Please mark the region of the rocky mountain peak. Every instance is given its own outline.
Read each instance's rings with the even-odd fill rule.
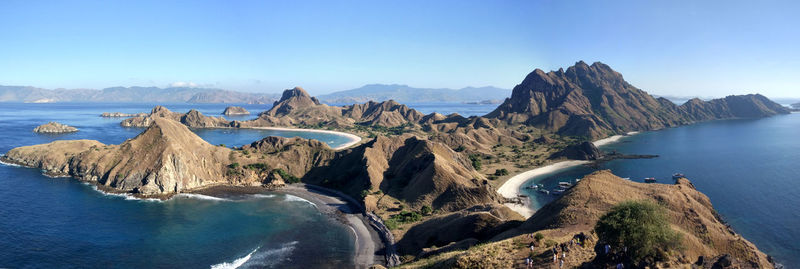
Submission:
[[[307,107],[318,106],[322,104],[314,97],[311,97],[303,88],[299,87],[294,87],[296,88],[286,90],[284,91],[280,100],[274,103],[273,108],[270,109],[266,114],[270,116],[274,116],[285,115],[289,113],[294,109]]]

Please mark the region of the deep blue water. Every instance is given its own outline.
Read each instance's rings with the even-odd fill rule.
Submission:
[[[102,194],[90,186],[69,178],[47,178],[36,169],[0,165],[0,268],[202,268],[247,260],[243,267],[304,268],[340,268],[352,266],[353,239],[351,230],[319,213],[314,206],[296,197],[266,192],[262,195],[249,195],[217,199],[201,196],[181,196],[164,202],[129,200],[125,197]],[[98,117],[101,112],[147,112],[153,105],[131,104],[20,104],[0,103],[0,154],[14,147],[37,144],[63,139],[95,139],[104,143],[117,144],[138,134],[142,129],[120,127],[120,118],[108,119]],[[270,135],[295,136],[318,139],[335,147],[347,139],[316,133],[218,129],[214,130],[194,130],[202,137],[213,144],[242,145]],[[60,135],[40,135],[32,132],[33,127],[49,121],[57,121],[80,128],[78,133]],[[184,112],[194,107],[208,115],[219,115],[226,105],[168,104],[170,110]],[[268,108],[263,106],[245,106],[255,114]]]
[[[717,121],[639,134],[625,138],[618,143],[607,145],[600,148],[607,151],[615,150],[629,154],[657,154],[661,156],[655,159],[617,160],[606,163],[601,169],[609,169],[618,176],[641,182],[646,177],[656,177],[659,183],[672,184],[671,174],[678,172],[683,173],[691,180],[698,190],[709,196],[715,208],[732,226],[735,230],[788,268],[800,268],[800,114],[790,114],[761,119],[752,119]],[[535,178],[522,186],[527,186],[534,183],[542,183],[549,189],[554,189],[559,181],[570,181],[593,172],[591,168],[581,166]],[[532,197],[536,208],[556,198],[551,195],[546,195],[526,189],[521,190]]]

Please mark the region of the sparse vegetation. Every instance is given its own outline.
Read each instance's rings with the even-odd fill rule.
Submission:
[[[680,234],[670,228],[664,208],[652,202],[646,201],[626,201],[615,206],[597,222],[595,229],[601,241],[609,245],[614,249],[622,249],[627,246],[628,256],[635,265],[643,262],[651,264],[657,261],[664,260],[668,252],[682,247]]]
[[[273,172],[276,173],[281,176],[282,179],[283,177],[284,182],[291,184],[294,183],[299,183],[302,181],[301,180],[293,175],[290,174],[282,169],[278,168],[279,169],[274,169]]]
[[[454,149],[454,151],[459,152],[461,152],[465,150],[466,148],[462,145],[458,146],[458,147]]]
[[[432,207],[428,206],[429,205],[424,205],[421,209],[421,213],[426,216],[431,215],[433,212]]]
[[[266,171],[270,169],[269,165],[268,165],[265,163],[255,163],[251,164],[248,164],[244,166],[244,168],[256,171]]]
[[[534,239],[537,241],[535,242],[539,242],[545,237],[542,234],[537,232],[534,236]]]
[[[504,176],[509,174],[509,171],[507,169],[503,168],[501,169],[497,169],[494,174],[494,175],[499,177],[500,176]]]
[[[391,219],[396,221],[399,223],[411,223],[416,222],[422,219],[422,215],[420,213],[411,211],[401,211],[400,213],[391,217]]]
[[[241,165],[237,162],[235,162],[230,164],[229,163],[228,168],[235,169],[236,169]]]
[[[482,166],[481,159],[479,154],[471,154],[468,156],[471,162],[471,165],[477,170],[481,170]]]

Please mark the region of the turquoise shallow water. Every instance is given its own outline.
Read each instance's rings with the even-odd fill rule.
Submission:
[[[180,196],[164,202],[129,200],[125,197],[102,194],[90,186],[68,178],[47,178],[35,169],[0,164],[0,268],[187,268],[232,267],[237,264],[244,268],[346,268],[352,266],[353,241],[350,229],[319,213],[313,205],[299,198],[276,193],[219,198],[204,196]],[[4,104],[0,105],[0,154],[18,146],[37,144],[63,139],[95,139],[105,143],[117,144],[138,134],[143,129],[119,127],[119,119],[100,119],[99,113],[117,111],[130,113],[148,111],[153,105],[131,104]],[[199,135],[211,143],[238,146],[260,139],[268,135],[299,136],[321,140],[335,147],[347,140],[343,138],[320,133],[221,129],[217,130],[195,130]],[[78,133],[60,135],[41,135],[31,132],[35,126],[53,120],[80,128]],[[224,105],[167,104],[172,111],[184,112],[196,107],[205,114],[214,115],[222,112]],[[267,107],[246,107],[256,113]]]
[[[717,121],[639,134],[625,138],[618,143],[607,145],[601,148],[607,151],[614,150],[629,154],[657,154],[661,156],[655,159],[617,160],[606,163],[600,169],[609,169],[618,176],[641,182],[646,177],[656,177],[659,183],[672,184],[671,174],[678,172],[684,173],[700,191],[709,196],[715,208],[732,226],[735,230],[788,268],[800,268],[800,192],[800,113],[761,119],[752,119]],[[595,169],[581,166],[532,179],[523,186],[541,182],[549,189],[554,189],[559,181],[570,181],[590,173]],[[553,195],[546,195],[526,189],[521,191],[532,196],[535,208],[555,199]]]

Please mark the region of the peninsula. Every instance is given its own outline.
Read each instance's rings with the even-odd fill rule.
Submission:
[[[641,184],[620,180],[606,171],[588,177],[559,199],[527,218],[506,205],[514,198],[501,195],[504,182],[521,180],[516,174],[568,160],[598,158],[590,141],[638,131],[649,131],[716,119],[755,118],[790,113],[788,109],[758,94],[726,97],[709,101],[694,99],[680,105],[650,95],[626,82],[621,75],[605,64],[577,62],[575,66],[546,73],[538,69],[529,74],[494,111],[484,116],[465,117],[458,115],[424,114],[392,100],[340,106],[325,105],[299,87],[285,91],[273,107],[251,120],[242,121],[206,116],[195,110],[185,113],[173,112],[159,106],[146,115],[123,119],[121,126],[146,128],[141,134],[118,145],[107,145],[91,140],[61,141],[12,149],[2,157],[3,161],[42,169],[47,174],[73,177],[97,184],[103,191],[128,193],[135,196],[165,198],[178,193],[196,191],[217,186],[251,186],[278,187],[288,183],[300,182],[336,190],[360,203],[365,213],[374,214],[392,235],[385,248],[396,248],[401,261],[411,267],[430,263],[444,267],[514,267],[522,259],[524,235],[538,231],[555,242],[566,242],[576,233],[588,234],[601,214],[625,199],[649,199],[666,203],[670,222],[684,237],[685,250],[674,250],[657,264],[684,266],[696,262],[699,256],[712,258],[733,257],[734,261],[757,267],[770,265],[769,259],[748,241],[725,227],[706,197],[695,190],[688,181],[680,181],[674,186]],[[351,147],[337,151],[318,141],[295,138],[268,137],[239,148],[214,147],[196,136],[189,128],[264,128],[268,127],[325,129],[355,134],[366,139]],[[590,244],[571,265],[590,263],[603,267],[605,261],[598,259]],[[487,249],[505,254],[489,259],[483,256]],[[590,235],[591,243],[599,239]]]

